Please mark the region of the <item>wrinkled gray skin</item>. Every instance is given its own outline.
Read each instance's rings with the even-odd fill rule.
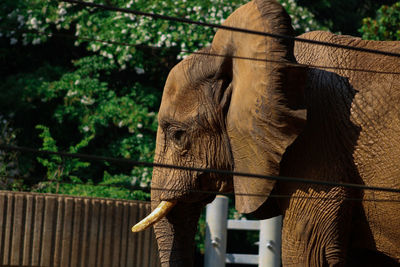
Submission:
[[[400,188],[400,75],[391,72],[400,72],[400,60],[397,58],[328,47],[268,38],[261,36],[218,30],[211,47],[203,51],[234,57],[193,55],[175,66],[167,80],[160,109],[155,162],[171,164],[321,180]],[[252,213],[264,218],[279,214],[284,214],[282,238],[282,263],[286,266],[396,266],[400,259],[400,205],[395,202],[367,201],[373,199],[385,199],[400,200],[400,195],[381,192],[352,190],[348,188],[277,182],[267,180],[215,175],[199,172],[155,168],[152,181],[152,200],[154,207],[162,200],[178,200],[177,206],[154,227],[158,242],[162,266],[193,266],[194,236],[200,211],[215,196],[195,191],[236,192],[236,207],[239,212]],[[293,33],[289,18],[281,6],[272,0],[267,1],[255,0],[234,12],[224,24],[231,26],[289,35]],[[304,38],[400,53],[400,42],[366,41],[348,36],[339,36],[324,32],[311,32],[300,37]],[[288,64],[240,59],[235,56],[274,60]],[[303,67],[291,64],[296,62],[318,66],[327,66],[340,68]],[[290,196],[287,198],[268,198],[270,192]],[[362,198],[366,201],[346,201],[345,198]],[[156,188],[172,189],[168,191],[161,191]]]

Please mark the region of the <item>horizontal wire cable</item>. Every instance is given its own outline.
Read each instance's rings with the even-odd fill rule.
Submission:
[[[294,196],[290,195],[270,194],[254,194],[250,193],[232,192],[204,191],[206,190],[194,190],[190,189],[187,191],[191,193],[214,194],[232,196],[236,196],[236,195],[240,196],[261,197],[284,198],[306,199],[325,200],[346,200],[351,201],[382,202],[399,202],[400,204],[400,199],[396,199],[384,198],[380,199],[370,198],[357,198],[335,197],[329,197],[307,196]],[[172,189],[155,187],[150,187],[151,190],[160,191],[179,192],[183,191],[179,189]]]
[[[400,57],[400,54],[391,52],[377,50],[364,48],[331,43],[322,41],[313,40],[302,38],[284,35],[258,31],[228,26],[191,20],[190,19],[174,17],[170,16],[151,13],[135,10],[124,8],[115,7],[75,0],[57,0],[60,2],[64,2],[79,5],[90,7],[98,8],[106,10],[124,13],[128,13],[136,15],[150,17],[154,19],[166,20],[201,26],[204,27],[216,28],[225,30],[245,33],[264,36],[273,38],[290,40],[299,42],[308,43],[316,45],[326,46],[362,52],[369,53],[377,54],[394,57]]]
[[[84,154],[76,153],[58,152],[33,149],[33,148],[14,146],[0,144],[0,150],[13,151],[43,155],[53,155],[80,159],[92,161],[104,161],[116,163],[128,164],[134,166],[155,167],[169,169],[174,169],[199,172],[238,176],[242,178],[255,178],[264,179],[282,182],[288,182],[306,184],[312,184],[333,187],[341,187],[364,190],[375,191],[381,191],[395,193],[400,193],[400,188],[390,188],[348,183],[342,183],[319,180],[314,180],[302,178],[296,178],[280,176],[273,176],[240,172],[225,170],[208,169],[173,165],[169,164],[153,163],[120,158],[116,158]]]
[[[287,65],[305,67],[313,68],[317,69],[340,70],[346,71],[361,72],[381,74],[396,75],[400,75],[400,72],[373,70],[353,68],[341,67],[327,66],[308,64],[303,64],[295,62],[290,62],[279,60],[263,59],[251,57],[246,57],[220,54],[207,52],[197,51],[193,51],[181,49],[173,49],[178,52],[195,54],[207,56],[223,57],[237,59],[255,61],[267,62]],[[35,30],[21,30],[12,28],[0,27],[0,29],[5,29],[17,31],[25,33],[29,33],[47,36],[48,37],[63,37],[78,40],[97,42],[107,44],[140,48],[149,48],[157,50],[165,50],[168,48],[162,47],[158,47],[141,44],[134,44],[123,42],[106,40],[81,36],[76,36],[68,34],[58,33],[46,33]]]
[[[239,196],[261,197],[282,198],[302,199],[309,200],[315,200],[338,201],[342,200],[347,201],[372,202],[396,202],[400,203],[400,199],[380,198],[359,198],[337,197],[330,197],[308,196],[298,196],[275,194],[257,194],[234,192],[221,192],[217,191],[197,190],[190,189],[186,191],[189,193],[207,194],[212,195]],[[152,190],[156,191],[169,192],[183,192],[179,189],[172,189],[157,187],[143,187],[129,186],[121,184],[103,185],[105,184],[90,184],[78,183],[62,181],[56,181],[42,181],[38,184],[50,184],[69,185],[84,186],[91,187],[89,186],[108,188],[115,188],[133,190],[141,190],[146,192]],[[10,176],[0,175],[0,177],[10,179],[26,179],[26,177],[21,178]]]

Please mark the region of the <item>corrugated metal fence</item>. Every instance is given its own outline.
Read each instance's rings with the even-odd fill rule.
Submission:
[[[150,203],[135,201],[125,201],[117,200],[28,193],[0,191],[0,266],[56,266],[87,267],[104,266],[159,267],[158,253],[153,231],[149,230],[139,233],[131,233],[130,228],[138,221],[150,212]]]

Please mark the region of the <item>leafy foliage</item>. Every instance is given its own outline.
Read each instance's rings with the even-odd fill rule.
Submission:
[[[310,31],[315,30],[328,30],[328,28],[319,23],[315,18],[314,14],[307,9],[309,8],[298,6],[294,0],[278,0],[286,10],[290,16],[292,20],[292,25],[295,31],[299,34]]]
[[[21,180],[15,179],[13,177],[18,174],[18,167],[16,163],[17,161],[17,153],[13,152],[0,151],[0,190],[13,190],[17,188],[21,187]],[[8,144],[9,145],[13,145],[16,137],[15,131],[8,125],[8,121],[4,119],[0,113],[0,143]]]
[[[379,8],[376,15],[374,19],[369,17],[362,19],[362,26],[359,31],[364,39],[377,40],[400,40],[400,27],[399,29],[400,21],[400,1],[390,6],[384,5]]]
[[[307,7],[315,16],[315,20],[333,32],[357,36],[359,35],[358,29],[361,27],[361,23],[363,18],[374,15],[376,10],[383,4],[390,5],[396,2],[398,0],[382,0],[378,1],[374,0],[298,0],[297,3],[302,6]]]

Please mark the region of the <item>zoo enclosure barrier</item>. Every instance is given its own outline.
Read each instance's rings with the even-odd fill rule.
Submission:
[[[224,196],[218,195],[213,202],[207,205],[206,210],[206,230],[204,267],[224,267],[226,263],[239,264],[246,264],[257,265],[260,267],[281,267],[281,225],[282,217],[278,216],[270,219],[258,221],[254,220],[227,220],[228,208],[228,197]],[[226,254],[227,229],[236,230],[260,230],[258,243],[259,249],[258,255],[240,254]]]
[[[152,228],[137,234],[131,234],[130,227],[150,212],[151,208],[149,202],[120,200],[32,193],[0,191],[0,266],[33,266],[48,267],[52,266],[73,267],[85,266],[95,267],[99,266],[110,267],[119,266],[160,267],[157,246]]]

